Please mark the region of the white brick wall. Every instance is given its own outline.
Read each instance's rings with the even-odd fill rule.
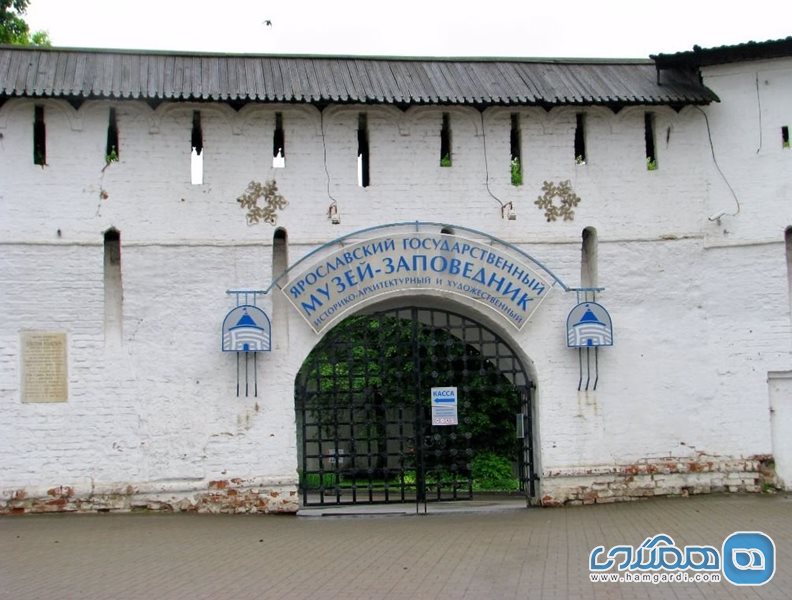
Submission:
[[[607,289],[600,297],[615,321],[615,346],[601,350],[598,391],[579,394],[577,352],[565,348],[564,320],[576,297],[557,292],[519,335],[470,308],[460,306],[513,341],[536,376],[537,457],[545,494],[558,501],[578,497],[563,480],[589,469],[608,469],[666,459],[711,456],[727,461],[772,454],[766,373],[790,369],[790,321],[783,232],[792,221],[789,184],[792,150],[781,148],[780,126],[791,123],[792,61],[780,60],[706,69],[704,80],[723,100],[706,108],[718,166],[713,163],[704,115],[698,108],[629,107],[616,114],[603,108],[491,108],[481,117],[474,109],[415,107],[406,111],[372,106],[329,107],[323,119],[331,193],[340,206],[341,226],[330,225],[320,115],[313,107],[249,106],[237,112],[221,105],[164,103],[155,110],[140,102],[87,101],[77,110],[61,100],[10,99],[0,107],[0,401],[0,486],[5,498],[23,488],[30,496],[57,485],[86,489],[174,490],[172,500],[207,489],[208,483],[238,478],[293,490],[297,468],[293,397],[294,377],[317,338],[294,311],[287,312],[289,337],[259,363],[260,397],[235,397],[235,357],[219,352],[220,323],[231,306],[226,288],[266,288],[272,280],[272,226],[249,226],[236,200],[250,181],[274,178],[289,204],[277,223],[288,230],[291,263],[326,241],[355,230],[398,221],[437,221],[475,228],[523,247],[571,286],[579,285],[581,229],[598,228],[599,283]],[[19,387],[19,332],[23,329],[54,329],[69,332],[70,397],[66,404],[21,404]],[[102,233],[111,226],[121,230],[124,322],[122,347],[104,346]],[[581,198],[574,221],[547,223],[535,204],[543,182],[568,180]],[[191,111],[201,110],[205,158],[204,186],[189,184]],[[512,187],[509,177],[509,113],[521,115],[524,185]],[[357,186],[357,114],[368,113],[372,186]],[[34,166],[32,158],[33,106],[46,106],[47,167]],[[120,159],[103,170],[107,109],[116,106],[120,138]],[[647,109],[655,114],[659,170],[649,172],[645,167],[643,116]],[[274,112],[284,114],[286,169],[271,168]],[[575,165],[573,145],[575,112],[587,112],[587,165]],[[452,114],[453,167],[439,167],[441,112]],[[484,141],[486,145],[490,189],[502,202],[513,201],[519,219],[507,222],[485,187]],[[726,180],[740,200],[740,215],[710,222],[707,216],[736,206]]]

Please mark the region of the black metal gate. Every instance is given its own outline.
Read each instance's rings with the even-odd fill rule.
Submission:
[[[412,307],[350,317],[330,331],[307,358],[297,377],[295,391],[300,461],[300,486],[304,505],[395,503],[472,499],[477,485],[473,474],[477,453],[482,461],[503,462],[502,456],[510,456],[520,491],[531,497],[534,491],[530,382],[521,363],[509,346],[490,330],[461,315],[434,309]],[[458,425],[433,427],[430,400],[432,387],[457,387]]]

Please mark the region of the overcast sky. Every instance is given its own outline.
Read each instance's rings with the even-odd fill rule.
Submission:
[[[510,1],[366,0],[282,0],[278,2],[247,0],[210,1],[206,0],[32,0],[26,18],[32,30],[48,30],[54,46],[200,51],[238,53],[328,54],[419,56],[621,57],[645,58],[652,54],[690,50],[696,44],[704,48],[792,36],[792,0],[754,0],[747,2],[696,0],[598,0]]]

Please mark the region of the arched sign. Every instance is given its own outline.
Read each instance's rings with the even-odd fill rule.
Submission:
[[[613,328],[611,318],[607,310],[600,304],[593,302],[584,302],[575,306],[570,312],[567,319],[567,346],[575,348],[609,346],[613,346]]]
[[[222,352],[263,352],[271,350],[271,323],[265,312],[254,305],[240,305],[229,312],[224,319],[222,327]]]
[[[513,253],[493,245],[447,234],[416,231],[372,238],[338,248],[296,274],[290,272],[288,281],[279,287],[299,313],[318,334],[361,303],[378,297],[416,291],[434,291],[461,297],[497,314],[518,330],[522,329],[552,289],[553,283]]]

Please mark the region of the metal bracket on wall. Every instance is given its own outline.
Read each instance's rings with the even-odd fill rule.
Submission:
[[[598,365],[598,346],[592,347],[578,347],[579,361],[579,376],[578,391],[596,391],[599,378]],[[576,290],[578,305],[582,302],[596,302],[596,294],[601,288],[595,288],[591,289],[582,289]],[[592,367],[592,353],[593,355],[593,370]],[[585,367],[584,364],[584,353],[585,355]],[[585,374],[585,385],[583,383]]]
[[[258,386],[257,377],[258,363],[257,356],[259,352],[271,350],[271,325],[269,317],[257,305],[257,297],[266,293],[262,290],[226,290],[227,294],[235,297],[236,307],[229,312],[224,320],[222,330],[222,351],[236,353],[236,394],[239,398],[244,386],[244,396],[248,396],[252,393],[254,397],[258,397]]]

